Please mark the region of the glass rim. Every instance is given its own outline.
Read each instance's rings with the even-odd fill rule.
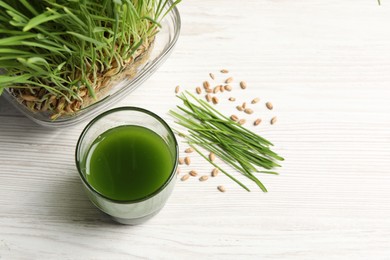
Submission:
[[[105,199],[119,204],[133,204],[141,202],[149,199],[157,195],[162,191],[170,184],[172,180],[176,175],[178,165],[179,149],[178,143],[174,134],[172,130],[168,124],[161,117],[154,113],[150,111],[143,108],[138,107],[126,106],[111,109],[100,114],[94,118],[86,125],[81,133],[76,146],[75,156],[76,166],[81,179],[84,184],[93,192]],[[81,144],[86,134],[92,126],[105,116],[106,116],[119,111],[135,111],[143,113],[153,117],[159,121],[173,138],[175,148],[176,156],[174,156],[174,166],[169,176],[165,182],[156,190],[152,193],[146,196],[139,199],[133,200],[118,200],[108,197],[100,192],[91,185],[86,179],[84,175],[81,170],[80,163],[81,163],[80,156],[80,150]]]

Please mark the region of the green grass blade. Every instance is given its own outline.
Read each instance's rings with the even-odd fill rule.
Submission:
[[[65,15],[61,14],[55,14],[51,15],[47,13],[43,13],[31,19],[26,25],[23,29],[24,32],[30,31],[32,29],[36,27],[41,24],[54,20],[61,18]]]

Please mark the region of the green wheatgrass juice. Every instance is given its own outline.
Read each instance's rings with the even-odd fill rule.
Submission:
[[[165,141],[156,133],[144,127],[132,125],[126,125],[110,129],[99,136],[92,144],[86,156],[86,178],[89,184],[96,190],[103,195],[111,199],[122,201],[130,201],[144,198],[153,193],[166,183],[170,176],[174,166],[174,159]]]

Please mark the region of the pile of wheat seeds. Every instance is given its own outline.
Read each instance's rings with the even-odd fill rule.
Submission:
[[[221,83],[216,83],[216,77],[214,73],[209,73],[209,79],[202,82],[202,87],[198,86],[194,88],[197,95],[203,95],[205,100],[210,103],[216,105],[220,102],[220,98],[219,93],[228,92],[232,93],[228,99],[235,107],[237,114],[230,115],[230,119],[241,125],[245,125],[248,121],[245,117],[245,115],[251,115],[255,113],[254,106],[256,104],[260,104],[261,100],[258,96],[252,99],[236,105],[236,98],[233,94],[234,90],[245,90],[249,87],[246,81],[241,81],[235,82],[235,79],[229,75],[229,70],[223,68],[219,73],[223,75],[226,75]],[[208,181],[209,177],[213,178],[217,177],[219,172],[218,168],[213,168],[208,175],[199,175],[197,171],[191,170],[187,173],[181,176],[180,181],[186,181],[191,178],[198,178],[200,182]],[[188,167],[190,166],[191,162],[190,154],[194,152],[193,148],[189,147],[184,151],[187,156],[179,158],[179,164]],[[265,108],[273,111],[274,107],[271,102],[267,101],[264,104]],[[251,123],[255,126],[262,124],[262,119],[258,117]],[[268,122],[273,126],[277,121],[277,117],[273,116]],[[220,192],[226,192],[226,188],[222,185],[217,186],[217,188]],[[210,161],[214,161],[216,156],[212,153],[209,153],[209,157]],[[177,95],[180,91],[180,86],[175,86],[175,92]],[[179,167],[176,174],[180,174],[180,169]]]

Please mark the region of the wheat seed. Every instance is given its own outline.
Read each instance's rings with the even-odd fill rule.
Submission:
[[[232,89],[233,88],[229,85],[225,85],[224,88],[226,91],[231,91]]]
[[[233,97],[229,97],[229,101],[235,102],[234,101],[237,99]]]
[[[225,69],[223,69],[219,72],[224,73],[226,73],[224,74],[229,73],[229,71]]]
[[[227,84],[228,84],[232,82],[233,82],[233,77],[230,77],[226,79],[225,82]]]
[[[201,94],[202,92],[201,88],[200,87],[196,87],[196,90],[197,94]]]
[[[191,161],[190,157],[186,156],[188,157],[185,157],[184,161],[186,165],[190,165]]]
[[[276,123],[277,119],[277,117],[276,116],[272,118],[270,122],[271,124],[272,125]]]
[[[217,176],[219,172],[218,168],[214,168],[211,173],[212,178],[213,177],[216,177]]]
[[[220,192],[225,192],[226,190],[224,186],[221,185],[217,187]]]
[[[247,83],[245,81],[241,81],[240,84],[241,89],[246,89],[247,87]]]
[[[175,89],[175,93],[177,94],[180,90],[180,86],[176,86]]]
[[[189,175],[193,176],[191,177],[196,177],[198,175],[196,171],[192,170],[189,172]]]
[[[181,177],[181,181],[185,181],[189,179],[187,178],[191,177],[187,174],[185,174],[185,175]]]
[[[274,109],[273,108],[273,104],[271,102],[267,102],[266,105],[266,107],[270,110]]]
[[[204,175],[200,177],[199,180],[200,181],[202,182],[208,180],[208,176],[206,175]]]
[[[237,122],[241,125],[242,125],[246,123],[246,120],[245,119],[241,119]]]
[[[217,97],[215,96],[213,96],[212,99],[213,104],[218,104],[219,101]]]
[[[178,161],[180,165],[184,164],[184,159],[183,158],[179,158],[179,160]]]
[[[185,151],[185,153],[191,153],[195,150],[191,147],[189,149],[188,147]]]
[[[214,87],[213,92],[215,94],[219,92],[221,89],[219,84],[218,86]]]
[[[238,105],[237,107],[236,105],[237,110],[239,111],[243,111],[245,109],[243,107]]]
[[[248,108],[247,108],[243,111],[247,114],[252,114],[254,111],[252,109]]]
[[[209,157],[210,161],[212,161],[212,163],[215,159],[215,154],[212,152],[210,152]]]
[[[212,100],[212,96],[209,94],[208,93],[205,97],[208,102],[210,102]]]
[[[209,73],[210,78],[214,80],[215,78],[214,74],[213,73]]]
[[[261,100],[258,98],[259,97],[255,98],[250,102],[253,104],[255,104],[259,102]]]
[[[255,126],[259,125],[261,123],[261,119],[259,118],[255,120],[254,123]]]
[[[239,118],[235,115],[231,115],[230,118],[232,120],[236,122],[237,122]]]
[[[203,87],[206,89],[210,88],[210,83],[208,81],[204,81],[203,83]]]
[[[242,107],[244,109],[246,109],[246,102],[243,102]]]

